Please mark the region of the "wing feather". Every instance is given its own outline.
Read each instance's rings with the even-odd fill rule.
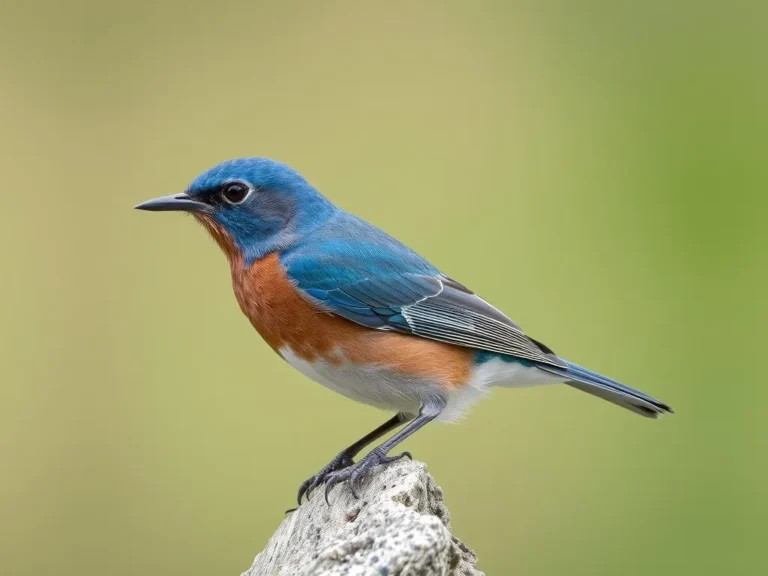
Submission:
[[[334,219],[300,245],[283,253],[281,259],[288,275],[310,300],[317,302],[329,312],[370,328],[396,331],[474,349],[502,354],[561,368],[565,365],[551,350],[526,336],[512,320],[461,284],[443,275],[423,258],[380,230],[347,213],[339,212]]]
[[[517,325],[481,298],[463,288],[459,290],[446,278],[405,274],[388,278],[369,278],[326,291],[306,290],[309,295],[320,300],[330,311],[355,322],[377,329],[390,329],[461,346],[508,355],[532,361],[560,367],[562,363],[554,354],[525,335]]]
[[[499,319],[500,312],[477,295],[465,292],[455,293],[456,289],[446,285],[440,294],[404,308],[402,313],[408,322],[414,334],[424,337],[457,344],[483,350],[505,354],[533,361],[557,366],[561,365],[560,361],[553,355],[545,351],[529,338],[510,320],[502,316],[506,322]]]

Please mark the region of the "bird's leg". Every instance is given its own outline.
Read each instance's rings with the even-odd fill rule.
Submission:
[[[357,488],[360,481],[370,469],[376,466],[390,463],[398,460],[406,456],[412,458],[408,451],[395,456],[387,456],[388,452],[405,439],[438,416],[445,406],[445,401],[442,397],[436,396],[425,400],[417,417],[407,424],[404,428],[370,452],[358,462],[337,470],[328,473],[324,480],[326,484],[325,495],[326,503],[328,503],[328,496],[333,486],[340,482],[347,481],[354,497],[358,498]]]
[[[353,458],[363,449],[371,443],[414,417],[405,413],[398,413],[389,420],[351,445],[340,452],[319,472],[303,482],[300,487],[298,493],[298,502],[300,506],[304,494],[309,498],[311,493],[317,486],[322,484],[330,473],[344,469],[354,464]]]

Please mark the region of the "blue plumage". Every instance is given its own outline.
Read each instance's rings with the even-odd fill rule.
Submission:
[[[337,210],[322,227],[315,230],[302,242],[285,251],[281,258],[289,278],[310,297],[318,301],[327,309],[355,322],[374,328],[398,329],[408,325],[401,314],[402,307],[439,292],[439,271],[425,260],[395,239],[364,221],[341,210]]]
[[[337,208],[321,227],[315,228],[294,245],[285,250],[280,257],[290,276],[295,279],[301,289],[332,290],[342,285],[349,285],[373,278],[392,281],[397,284],[402,276],[408,274],[438,277],[440,273],[434,266],[407,247],[381,230],[359,218]],[[386,296],[382,301],[375,300],[371,303],[387,304]]]
[[[562,359],[544,345],[528,337],[514,322],[474,293],[446,276],[419,255],[381,230],[333,205],[299,174],[286,165],[265,158],[243,158],[222,163],[196,178],[180,201],[184,210],[202,212],[215,221],[235,243],[246,267],[269,253],[277,253],[288,277],[307,299],[327,312],[372,329],[390,330],[475,349],[475,363],[479,366],[496,359],[537,368],[583,390],[641,414],[651,417],[669,410],[668,406],[636,390]],[[168,198],[142,205],[149,209],[168,209]],[[241,194],[233,198],[227,197],[227,185],[239,184]]]

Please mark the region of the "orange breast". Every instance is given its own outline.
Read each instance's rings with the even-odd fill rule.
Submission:
[[[468,349],[404,334],[367,328],[326,312],[302,296],[287,276],[277,254],[270,254],[246,269],[240,257],[230,259],[235,294],[241,309],[267,343],[278,352],[284,347],[289,347],[299,358],[311,362],[319,359],[331,364],[350,362],[354,364],[376,365],[414,377],[427,379],[447,388],[461,387],[469,381],[473,360],[473,352]]]
[[[368,328],[326,312],[302,296],[287,276],[277,254],[271,254],[255,262],[247,269],[236,246],[225,230],[205,215],[198,215],[197,219],[203,224],[219,245],[230,262],[234,291],[241,309],[267,343],[278,353],[287,346],[300,358],[309,362],[318,360],[337,365],[348,362],[360,365],[376,365],[413,377],[429,380],[447,389],[458,389],[469,382],[473,365],[474,352],[470,349],[399,333]]]

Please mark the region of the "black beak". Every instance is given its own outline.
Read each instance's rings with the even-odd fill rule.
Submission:
[[[210,210],[210,205],[193,199],[185,193],[165,196],[149,200],[135,206],[136,209],[148,211],[172,211],[195,212],[206,212]]]

